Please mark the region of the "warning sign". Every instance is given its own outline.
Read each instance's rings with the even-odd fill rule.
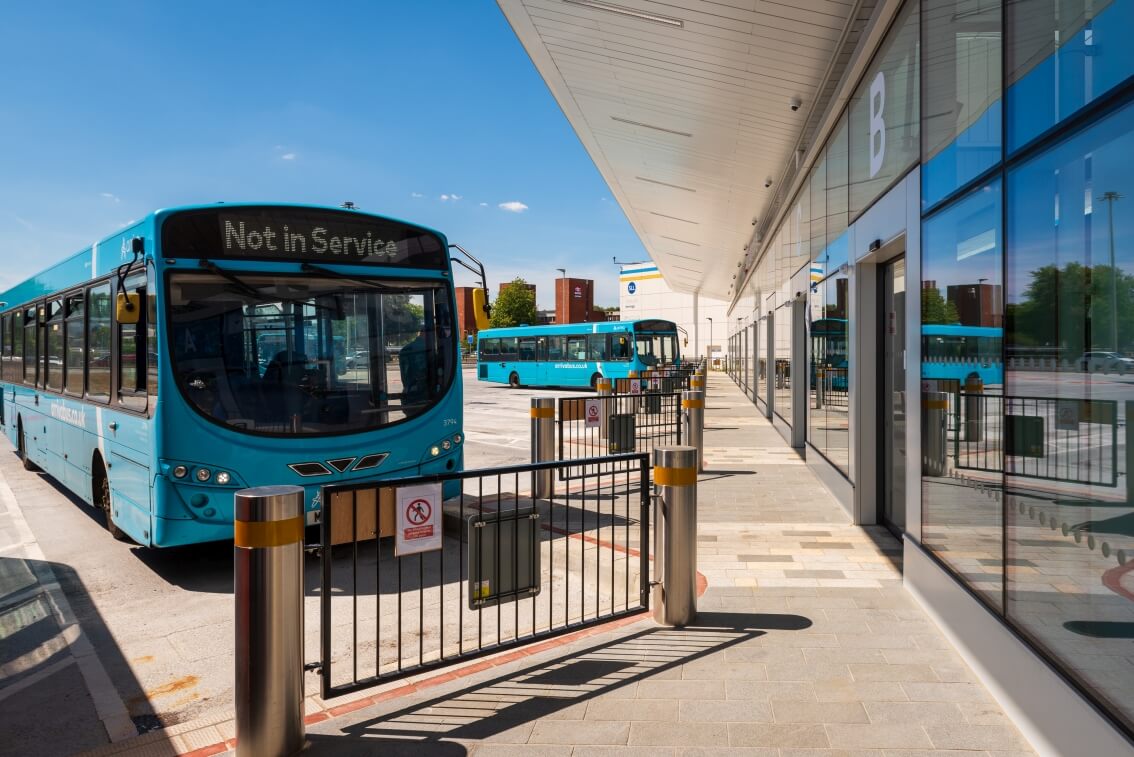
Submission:
[[[438,483],[398,488],[396,505],[397,519],[395,554],[401,556],[440,549],[442,545],[442,530],[440,519],[442,496],[442,485]]]
[[[1057,404],[1056,415],[1056,428],[1059,430],[1078,431],[1080,420],[1080,402],[1076,399],[1070,400],[1059,400]]]
[[[642,392],[641,379],[630,379],[630,388],[629,393],[632,395],[640,395]]]
[[[600,425],[600,400],[586,400],[585,421],[587,427]]]

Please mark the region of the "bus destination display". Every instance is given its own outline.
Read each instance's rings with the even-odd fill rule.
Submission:
[[[231,210],[190,211],[167,219],[163,231],[163,254],[167,257],[201,257],[208,258],[292,260],[310,262],[375,264],[420,267],[444,267],[446,259],[444,248],[439,238],[423,229],[377,217],[360,214],[306,209],[283,212],[276,208],[244,207]]]

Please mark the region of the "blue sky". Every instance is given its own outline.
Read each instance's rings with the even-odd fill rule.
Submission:
[[[490,0],[433,0],[408,3],[386,1],[345,4],[277,3],[268,12],[242,2],[9,4],[0,37],[0,256],[0,290],[156,208],[196,202],[260,200],[337,204],[350,199],[363,209],[433,226],[486,261],[493,293],[499,281],[521,276],[538,284],[540,306],[553,306],[556,268],[596,280],[596,304],[617,305],[617,269],[610,260],[644,260],[645,251],[499,10]]]

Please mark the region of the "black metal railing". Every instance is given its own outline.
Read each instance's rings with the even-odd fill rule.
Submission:
[[[328,698],[610,620],[649,610],[649,471],[647,454],[629,454],[603,459],[619,464],[619,472],[594,472],[566,485],[554,481],[558,470],[572,464],[559,461],[374,482],[323,486],[322,493],[320,620],[322,697]],[[440,548],[416,554],[396,554],[399,500],[430,486],[442,501]]]
[[[1112,400],[1010,396],[960,392],[951,397],[949,432],[952,437],[955,465],[959,469],[1000,472],[1019,477],[1112,487],[1118,484],[1118,405]]]
[[[589,462],[574,462],[558,470],[561,480],[583,477],[599,471],[616,471],[622,464],[605,457],[631,452],[652,454],[654,448],[682,443],[680,392],[650,392],[639,394],[622,394],[581,398],[558,398],[556,429],[559,460],[576,461],[582,458],[591,458]]]

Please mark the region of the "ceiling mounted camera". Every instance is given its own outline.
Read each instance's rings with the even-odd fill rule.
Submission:
[[[790,100],[790,107],[793,112],[798,111],[802,105],[802,101],[797,97]]]

